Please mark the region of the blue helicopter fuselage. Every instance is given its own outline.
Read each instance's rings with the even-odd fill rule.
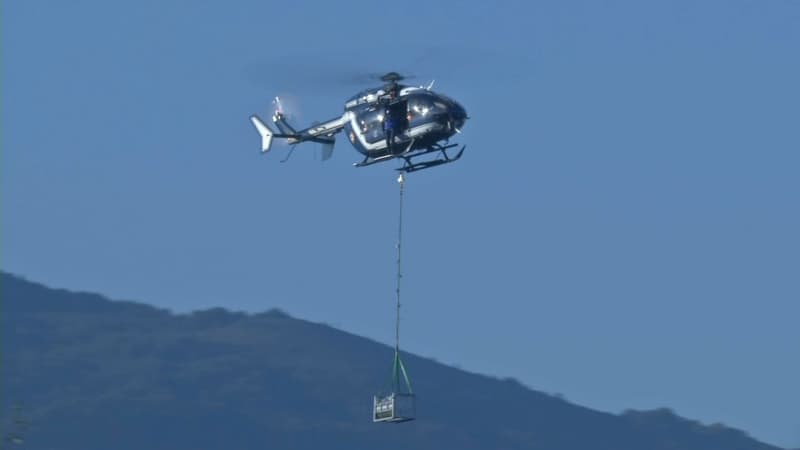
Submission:
[[[456,101],[425,88],[402,86],[396,99],[391,103],[399,103],[406,114],[406,120],[402,129],[395,136],[395,147],[399,147],[406,151],[428,148],[436,143],[447,140],[462,128],[467,118],[466,110]],[[343,126],[350,143],[361,153],[370,158],[380,157],[394,151],[387,146],[385,123],[388,101],[387,93],[381,87],[363,91],[349,99],[345,105],[347,120]]]

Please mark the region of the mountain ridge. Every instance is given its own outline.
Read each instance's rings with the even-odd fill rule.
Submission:
[[[393,348],[328,326],[294,318],[279,310],[251,314],[215,308],[182,314],[136,302],[110,300],[101,295],[50,288],[0,271],[0,330],[3,350],[2,411],[9,411],[10,402],[22,401],[33,425],[26,438],[36,448],[82,447],[87,448],[250,448],[261,446],[309,449],[323,439],[332,449],[368,446],[434,448],[456,445],[465,448],[619,449],[634,448],[670,449],[771,450],[779,449],[750,438],[745,432],[718,424],[706,425],[681,417],[665,408],[648,411],[627,411],[618,415],[596,411],[526,387],[514,379],[499,379],[446,366],[430,359],[403,353],[418,396],[418,421],[396,426],[370,423],[371,396],[387,384]]]

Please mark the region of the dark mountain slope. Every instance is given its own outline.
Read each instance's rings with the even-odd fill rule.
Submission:
[[[277,311],[251,315],[214,309],[183,316],[132,302],[112,302],[97,295],[54,290],[4,273],[0,279],[0,329],[2,333],[2,411],[9,411],[10,402],[22,401],[29,422],[26,447],[41,449],[241,449],[264,448],[309,449],[325,448],[506,449],[632,449],[763,450],[776,449],[751,439],[742,432],[721,426],[706,426],[679,417],[666,410],[631,412],[619,416],[590,410],[529,389],[516,382],[472,374],[411,355],[405,356],[418,396],[418,421],[396,425],[370,423],[371,394],[386,384],[392,348],[326,326],[295,319]]]

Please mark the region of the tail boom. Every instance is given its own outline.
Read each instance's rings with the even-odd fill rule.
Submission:
[[[274,138],[281,138],[286,139],[289,144],[295,144],[305,142],[315,142],[323,145],[323,160],[328,159],[332,152],[335,141],[335,134],[341,131],[348,119],[347,113],[341,117],[333,119],[327,121],[302,130],[297,131],[287,122],[285,117],[280,111],[276,111],[272,118],[273,122],[280,132],[276,132],[256,115],[251,115],[250,120],[261,137],[262,143],[261,152],[265,153],[270,150]]]

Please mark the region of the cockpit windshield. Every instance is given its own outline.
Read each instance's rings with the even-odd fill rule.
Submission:
[[[408,107],[409,125],[412,126],[418,124],[427,122],[437,115],[448,111],[448,105],[441,101],[437,96],[427,93],[421,93],[409,95],[407,101]]]

